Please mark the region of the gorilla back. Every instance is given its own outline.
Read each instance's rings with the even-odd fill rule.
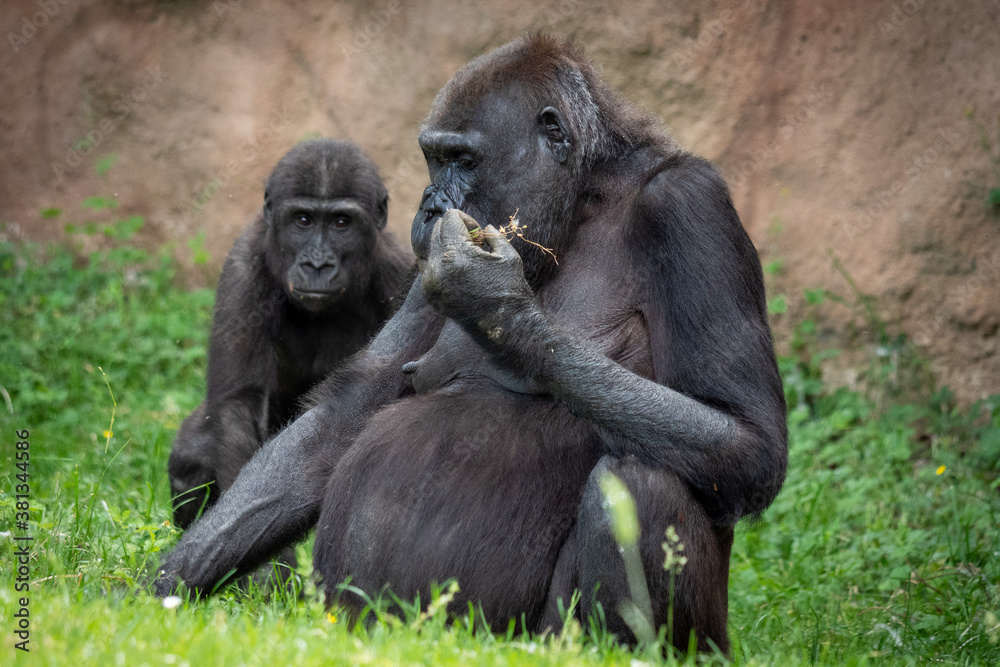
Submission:
[[[388,196],[375,165],[351,142],[316,139],[297,145],[280,160],[267,181],[263,210],[238,238],[228,256],[219,281],[210,345],[206,400],[184,421],[176,439],[169,464],[175,521],[186,528],[206,503],[211,504],[231,482],[260,445],[296,415],[301,395],[367,342],[392,312],[393,297],[411,265],[413,257],[386,231]]]

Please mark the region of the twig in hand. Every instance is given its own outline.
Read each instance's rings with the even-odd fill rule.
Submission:
[[[485,236],[502,236],[509,241],[514,237],[518,237],[527,243],[538,248],[553,258],[554,262],[558,265],[558,260],[553,250],[542,245],[527,238],[524,233],[528,229],[527,225],[522,225],[518,218],[519,207],[509,218],[509,223],[500,227],[496,234],[488,233],[478,229],[470,232],[473,242],[477,245],[482,245]]]

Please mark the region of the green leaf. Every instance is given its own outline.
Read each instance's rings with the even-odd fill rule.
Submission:
[[[88,208],[93,210],[112,209],[116,208],[118,203],[116,198],[110,197],[93,196],[85,199],[82,204],[82,208]]]
[[[769,301],[768,302],[768,312],[772,314],[779,314],[787,312],[787,303],[785,295],[778,295]]]
[[[617,542],[621,546],[630,546],[637,543],[639,536],[639,524],[634,500],[625,486],[618,477],[611,473],[605,473],[598,482],[603,493],[613,533]]]
[[[986,198],[986,207],[996,213],[1000,213],[1000,188],[992,188],[989,192]]]
[[[810,305],[819,305],[825,300],[827,292],[822,289],[805,289],[804,291],[806,302]]]
[[[192,260],[195,265],[206,265],[210,258],[210,254],[205,247],[206,232],[202,230],[193,238],[188,240],[187,244],[192,253]]]
[[[53,218],[57,217],[61,214],[62,210],[58,208],[46,208],[41,211],[40,214],[42,218]]]
[[[118,159],[118,154],[110,154],[98,160],[95,165],[95,171],[99,177],[103,177],[106,172],[113,166]]]
[[[777,275],[781,270],[783,266],[783,260],[773,260],[763,265],[763,272],[767,275]]]
[[[144,223],[143,217],[138,215],[133,215],[126,219],[117,221],[111,229],[110,235],[117,239],[126,240],[130,238],[143,227]]]

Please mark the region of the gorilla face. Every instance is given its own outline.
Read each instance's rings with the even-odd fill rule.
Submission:
[[[570,159],[574,146],[563,112],[545,100],[545,96],[516,84],[483,95],[479,100],[467,99],[459,106],[465,113],[455,113],[455,104],[450,105],[448,114],[432,112],[418,140],[427,162],[431,183],[426,189],[411,228],[411,240],[417,257],[425,258],[428,236],[438,217],[451,208],[460,209],[484,225],[491,224],[498,228],[508,224],[516,212],[528,240],[550,248],[560,248],[572,230],[569,215],[572,202],[577,198],[576,174]],[[528,282],[535,282],[553,261],[539,249],[515,236],[511,241],[522,257]],[[476,90],[464,90],[448,91],[451,96],[475,96]]]
[[[264,215],[267,226],[266,261],[271,274],[280,283],[293,304],[311,313],[321,313],[367,287],[374,271],[372,253],[376,246],[379,232],[387,225],[388,196],[374,163],[353,144],[328,140],[313,140],[297,145],[281,159],[269,178],[265,194]]]
[[[331,307],[347,294],[352,286],[366,284],[370,271],[368,260],[376,240],[377,224],[361,204],[349,198],[326,199],[295,197],[283,201],[272,211],[271,230],[278,253],[285,261],[282,275],[277,276],[293,303],[310,312],[318,313]]]

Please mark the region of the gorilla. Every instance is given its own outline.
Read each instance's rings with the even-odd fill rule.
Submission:
[[[210,342],[206,400],[181,424],[168,464],[176,523],[184,529],[234,481],[240,470],[264,442],[297,415],[299,399],[307,390],[369,341],[391,314],[394,295],[413,264],[412,256],[387,230],[388,194],[374,163],[356,146],[348,141],[317,139],[298,144],[280,160],[267,181],[263,210],[234,243],[220,276]]]
[[[602,609],[609,630],[630,642],[633,637],[619,610],[631,599],[621,552],[612,532],[599,483],[608,472],[617,476],[634,497],[642,534],[638,545],[656,626],[667,623],[671,589],[661,546],[668,526],[680,536],[688,562],[674,585],[672,638],[683,648],[693,630],[700,648],[727,651],[728,568],[735,524],[743,517],[756,517],[772,502],[784,480],[788,454],[784,396],[774,356],[759,258],[731,203],[728,187],[712,165],[676,147],[651,118],[622,101],[601,79],[578,47],[544,35],[530,35],[472,60],[440,91],[418,137],[431,177],[410,232],[420,272],[400,308],[368,346],[331,375],[308,398],[312,408],[258,451],[229,490],[163,562],[154,589],[163,596],[180,584],[206,593],[229,572],[243,573],[315,526],[314,568],[331,593],[348,577],[352,588],[426,600],[430,583],[457,579],[456,609],[475,602],[491,626],[520,618],[531,631],[560,626],[560,610],[579,589],[581,618]],[[342,604],[360,606],[353,594],[342,588]]]

